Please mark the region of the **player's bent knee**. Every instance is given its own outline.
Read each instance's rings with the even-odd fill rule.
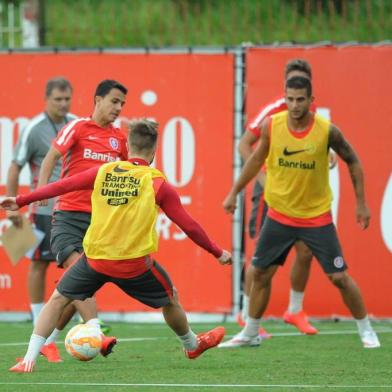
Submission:
[[[344,273],[338,273],[330,274],[329,277],[330,281],[337,287],[340,289],[344,289],[348,286],[349,280],[349,278],[347,274],[343,272]]]
[[[73,301],[71,300],[73,299],[68,298],[63,295],[56,289],[55,289],[51,297],[50,298],[49,302],[56,305],[64,306]]]

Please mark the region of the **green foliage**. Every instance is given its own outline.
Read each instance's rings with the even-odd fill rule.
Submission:
[[[165,46],[170,45],[237,45],[244,42],[263,43],[284,42],[289,41],[303,43],[327,40],[337,42],[350,41],[375,42],[392,38],[392,2],[387,0],[220,0],[52,0],[46,2],[45,44],[50,46],[87,47]]]
[[[59,344],[64,363],[49,364],[42,356],[38,361],[35,373],[25,375],[9,373],[5,370],[14,364],[15,358],[25,352],[32,327],[30,323],[0,324],[0,355],[2,366],[2,375],[0,381],[0,391],[79,391],[104,390],[177,391],[200,391],[277,390],[281,391],[312,390],[311,385],[320,385],[315,390],[328,390],[340,384],[339,391],[368,390],[380,390],[369,386],[391,385],[392,325],[387,322],[374,323],[382,344],[381,349],[363,349],[356,331],[355,322],[319,322],[315,324],[321,334],[314,336],[299,335],[294,328],[279,321],[270,321],[263,324],[267,330],[275,335],[270,340],[264,341],[260,348],[220,349],[210,350],[194,361],[187,360],[183,355],[180,343],[164,324],[113,324],[113,334],[120,339],[114,353],[107,358],[98,357],[90,362],[78,362],[65,353],[64,344]],[[117,384],[230,384],[234,387],[217,388],[199,387],[121,386]],[[215,326],[199,324],[192,327],[196,332],[204,331]],[[227,334],[231,335],[238,330],[236,325],[225,323]],[[239,384],[253,385],[257,384],[270,385],[264,388],[237,388]],[[72,386],[68,383],[97,384]],[[272,388],[272,385],[287,385],[287,387]],[[56,383],[56,385],[36,385],[39,383]],[[355,385],[363,388],[348,388]],[[305,386],[294,388],[289,385]],[[10,383],[24,383],[19,386]]]

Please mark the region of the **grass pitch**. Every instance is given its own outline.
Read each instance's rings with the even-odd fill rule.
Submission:
[[[189,360],[184,357],[179,343],[172,332],[164,324],[136,324],[112,323],[112,333],[120,339],[114,353],[106,359],[100,356],[89,362],[80,362],[73,359],[66,353],[61,341],[59,345],[64,363],[50,364],[42,357],[38,360],[35,373],[29,374],[14,374],[6,370],[15,363],[15,358],[24,354],[31,331],[31,323],[0,323],[0,391],[112,391],[116,390],[149,391],[239,391],[250,390],[281,391],[314,390],[365,391],[392,390],[392,324],[388,322],[378,322],[374,324],[382,344],[381,349],[363,349],[356,331],[355,322],[316,322],[315,326],[321,331],[317,336],[306,336],[298,334],[294,328],[279,321],[267,321],[262,325],[275,336],[265,342],[258,348],[224,349],[209,350],[196,360]],[[207,324],[192,324],[194,332],[201,332],[216,326]],[[235,324],[225,323],[227,337],[239,331]]]

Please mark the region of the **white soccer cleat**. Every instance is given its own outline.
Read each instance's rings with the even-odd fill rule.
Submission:
[[[370,331],[366,331],[364,332],[360,335],[362,343],[364,348],[379,348],[381,345],[376,333],[372,330]]]
[[[256,347],[260,345],[262,340],[262,338],[258,335],[254,337],[250,337],[243,335],[241,331],[231,339],[218,345],[218,348],[228,348],[249,347]]]

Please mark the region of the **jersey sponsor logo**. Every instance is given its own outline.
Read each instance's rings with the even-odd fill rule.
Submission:
[[[90,140],[98,140],[98,137],[93,136],[89,135],[87,138]]]
[[[112,206],[117,206],[124,205],[128,203],[128,198],[117,198],[113,199],[108,199],[107,203]]]
[[[109,143],[111,147],[115,150],[118,150],[119,148],[119,142],[116,138],[112,137],[109,138]]]
[[[114,162],[118,160],[120,159],[117,157],[115,157],[108,153],[98,153],[91,150],[92,149],[85,148],[83,154],[83,158],[88,159],[100,161],[105,162]]]
[[[311,162],[295,161],[289,161],[279,157],[278,164],[281,167],[309,170],[314,170],[316,166],[316,162],[314,160]]]
[[[120,165],[116,165],[113,169],[114,172],[119,173],[124,173],[130,171],[126,169],[122,169],[118,166]]]
[[[335,258],[333,263],[336,268],[341,269],[344,265],[344,261],[342,257],[340,256],[339,256]]]
[[[307,147],[306,149],[295,150],[289,151],[286,146],[283,151],[283,155],[288,156],[289,156],[303,152],[308,151]]]

